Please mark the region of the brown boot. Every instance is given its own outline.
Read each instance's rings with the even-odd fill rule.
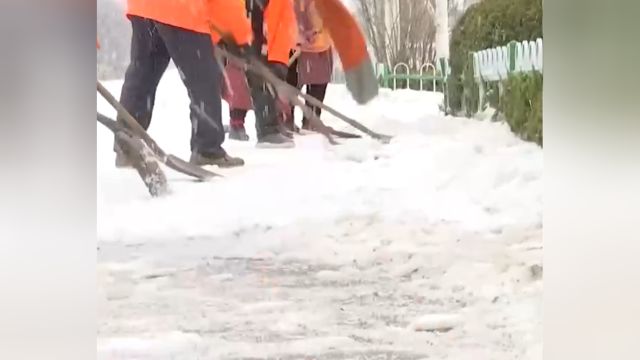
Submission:
[[[198,152],[193,152],[190,159],[190,163],[200,166],[213,165],[217,166],[221,168],[229,168],[242,166],[245,164],[244,160],[238,157],[232,157],[225,153],[222,155],[215,154],[215,155],[196,153]]]

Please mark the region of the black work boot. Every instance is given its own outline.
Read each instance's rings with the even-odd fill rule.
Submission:
[[[244,123],[245,123],[244,116],[238,117],[234,117],[232,111],[232,117],[231,117],[228,129],[229,139],[240,141],[248,141],[249,137],[245,130]]]
[[[229,139],[240,141],[247,141],[250,139],[244,127],[244,126],[237,127],[232,125],[229,129]]]
[[[296,146],[293,140],[279,132],[276,132],[259,137],[256,147],[261,148],[292,148]]]
[[[290,139],[293,139],[294,137],[294,133],[290,130],[288,128],[285,124],[279,124],[278,127],[279,132],[283,135]]]

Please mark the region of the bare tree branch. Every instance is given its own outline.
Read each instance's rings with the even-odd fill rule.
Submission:
[[[436,28],[435,23],[435,0],[357,0],[360,15],[374,54],[378,61],[385,63],[390,69],[399,62],[406,63],[414,71],[418,71],[423,64],[433,62],[435,57],[434,46]]]

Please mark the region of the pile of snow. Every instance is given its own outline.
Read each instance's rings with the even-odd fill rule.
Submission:
[[[330,147],[321,136],[298,137],[296,150],[256,150],[253,142],[245,143],[226,141],[225,146],[230,153],[245,158],[247,164],[244,168],[221,171],[227,177],[202,184],[167,170],[174,196],[162,199],[150,199],[135,173],[113,168],[112,133],[98,126],[98,235],[102,241],[126,241],[139,238],[170,239],[179,236],[214,236],[253,226],[282,226],[299,220],[378,212],[385,216],[403,217],[405,213],[420,214],[430,221],[449,221],[474,230],[495,228],[515,223],[541,221],[541,187],[542,153],[539,147],[517,140],[504,124],[478,122],[474,120],[442,117],[437,110],[441,94],[410,91],[382,91],[379,97],[366,106],[359,106],[349,100],[345,88],[331,86],[326,101],[374,129],[396,136],[390,145],[383,145],[370,139],[350,140],[340,147]],[[176,73],[168,73],[161,82],[150,133],[165,150],[188,159],[190,127],[186,92]],[[113,116],[114,112],[99,98],[98,110]],[[247,127],[254,140],[253,118],[250,112]],[[108,88],[117,94],[120,83],[107,83]],[[349,129],[338,120],[328,122],[337,128]]]

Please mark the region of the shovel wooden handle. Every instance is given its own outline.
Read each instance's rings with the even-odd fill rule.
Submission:
[[[288,67],[291,67],[292,65],[300,55],[301,53],[301,49],[298,48],[290,58],[288,63]]]
[[[116,109],[120,119],[122,119],[133,133],[140,138],[157,154],[161,157],[163,161],[166,159],[166,154],[148,134],[136,120],[102,84],[97,80],[97,90],[101,95],[110,105]]]

